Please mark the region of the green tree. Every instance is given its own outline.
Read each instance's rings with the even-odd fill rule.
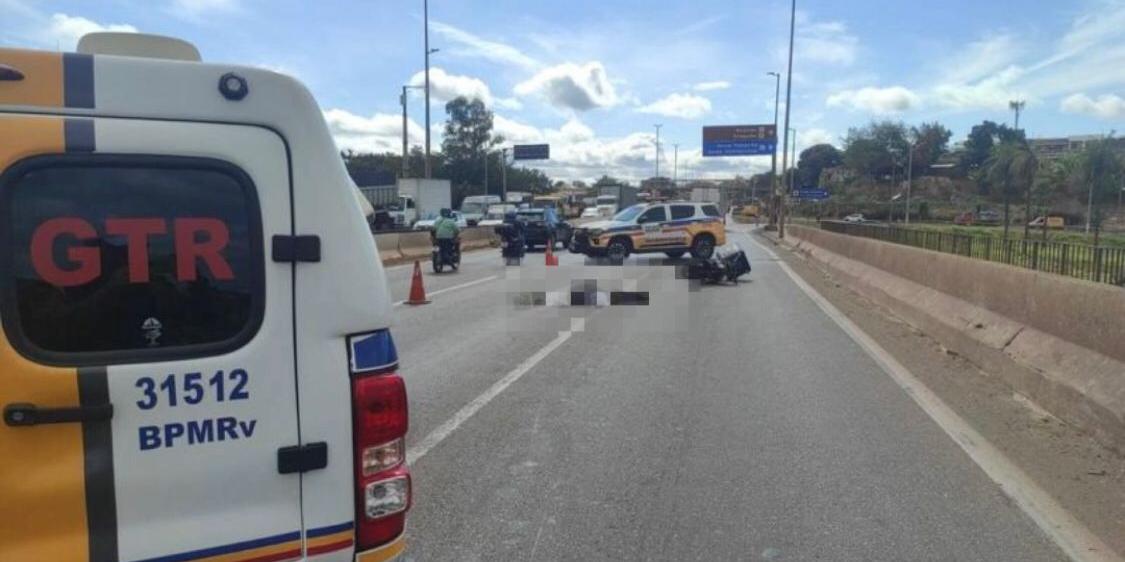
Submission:
[[[453,186],[453,198],[455,203],[472,193],[474,186],[485,187],[485,159],[490,150],[504,140],[500,137],[492,135],[493,123],[493,115],[481,100],[459,97],[446,103],[447,120],[445,124],[442,151],[445,158],[446,173]],[[498,171],[494,164],[490,169]]]
[[[1016,142],[1021,142],[1025,140],[1023,131],[1017,131],[1005,125],[986,120],[972,128],[964,146],[964,152],[961,158],[961,167],[967,173],[982,168],[992,155],[993,147],[999,143]]]
[[[618,185],[627,185],[627,183],[607,175],[604,175],[596,181],[593,185],[596,189],[603,186]]]
[[[1088,143],[1079,155],[1077,171],[1079,183],[1087,189],[1087,223],[1094,228],[1094,245],[1098,245],[1103,214],[1102,209],[1105,202],[1113,200],[1125,177],[1125,163],[1116,147],[1117,143],[1111,134],[1108,138]]]
[[[991,155],[984,166],[986,176],[991,184],[1001,188],[1004,208],[1004,239],[1009,238],[1011,196],[1021,191],[1026,193],[1027,214],[1030,214],[1030,191],[1038,166],[1037,158],[1024,142],[1008,141],[994,146]],[[1025,223],[1025,238],[1027,234],[1027,227]]]
[[[911,136],[913,140],[913,167],[915,176],[921,175],[945,153],[948,149],[948,143],[952,135],[951,131],[936,121],[932,123],[925,123],[911,130]]]
[[[850,129],[845,138],[843,160],[845,164],[855,172],[872,178],[894,174],[898,167],[905,164],[908,144],[908,130],[902,122],[884,121],[873,122],[864,127]]]
[[[821,172],[825,169],[841,165],[843,161],[843,154],[831,144],[817,144],[806,149],[800,153],[798,161],[798,187],[818,185]]]

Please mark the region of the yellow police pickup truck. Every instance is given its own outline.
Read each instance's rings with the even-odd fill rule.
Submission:
[[[673,258],[678,258],[689,252],[694,258],[705,259],[710,258],[716,247],[726,244],[725,226],[721,213],[716,205],[709,203],[684,202],[638,204],[624,209],[611,219],[583,224],[575,228],[570,247],[571,251],[594,257],[607,257],[614,260],[622,260],[635,253],[663,253]]]
[[[0,561],[284,561],[384,561],[400,556],[412,488],[403,445],[408,423],[406,393],[390,331],[392,304],[374,242],[322,113],[307,89],[291,78],[261,69],[200,62],[197,49],[182,41],[146,35],[95,34],[83,37],[75,54],[0,49],[0,327]]]

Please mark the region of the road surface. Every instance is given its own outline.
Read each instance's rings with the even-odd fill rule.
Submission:
[[[624,307],[515,307],[506,298],[513,272],[501,266],[498,250],[467,253],[460,273],[425,277],[432,305],[398,307],[394,333],[411,400],[410,447],[415,495],[408,531],[410,561],[535,560],[1065,560],[1064,555],[943,430],[743,232],[731,235],[750,253],[754,271],[744,283],[654,294],[650,308],[661,309],[659,299],[687,301],[662,327]],[[396,299],[407,297],[411,268],[399,266],[386,272]],[[562,253],[562,266],[581,264],[581,257]]]

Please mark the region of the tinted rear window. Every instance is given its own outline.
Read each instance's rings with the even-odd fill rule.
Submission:
[[[9,339],[27,355],[50,363],[85,364],[107,361],[124,362],[225,351],[250,339],[260,322],[264,296],[261,224],[256,195],[249,177],[236,167],[219,161],[189,158],[77,155],[34,158],[17,165],[0,177],[0,255],[3,287],[2,316]]]
[[[641,223],[664,222],[668,219],[664,208],[665,207],[661,206],[659,207],[655,207],[648,210],[639,217],[637,222]]]
[[[672,220],[688,219],[693,217],[695,213],[694,207],[690,205],[671,205],[671,216]]]
[[[721,217],[721,214],[718,208],[714,205],[703,205],[702,208],[704,214],[710,217]]]

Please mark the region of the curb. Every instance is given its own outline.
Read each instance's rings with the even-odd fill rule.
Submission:
[[[854,291],[888,308],[903,319],[979,366],[986,372],[999,376],[1015,391],[1027,397],[1054,415],[1088,432],[1102,444],[1118,452],[1125,452],[1125,364],[1115,359],[1021,323],[982,307],[859,261],[835,253],[793,235],[780,242],[775,236],[762,234],[771,242],[807,256]]]

